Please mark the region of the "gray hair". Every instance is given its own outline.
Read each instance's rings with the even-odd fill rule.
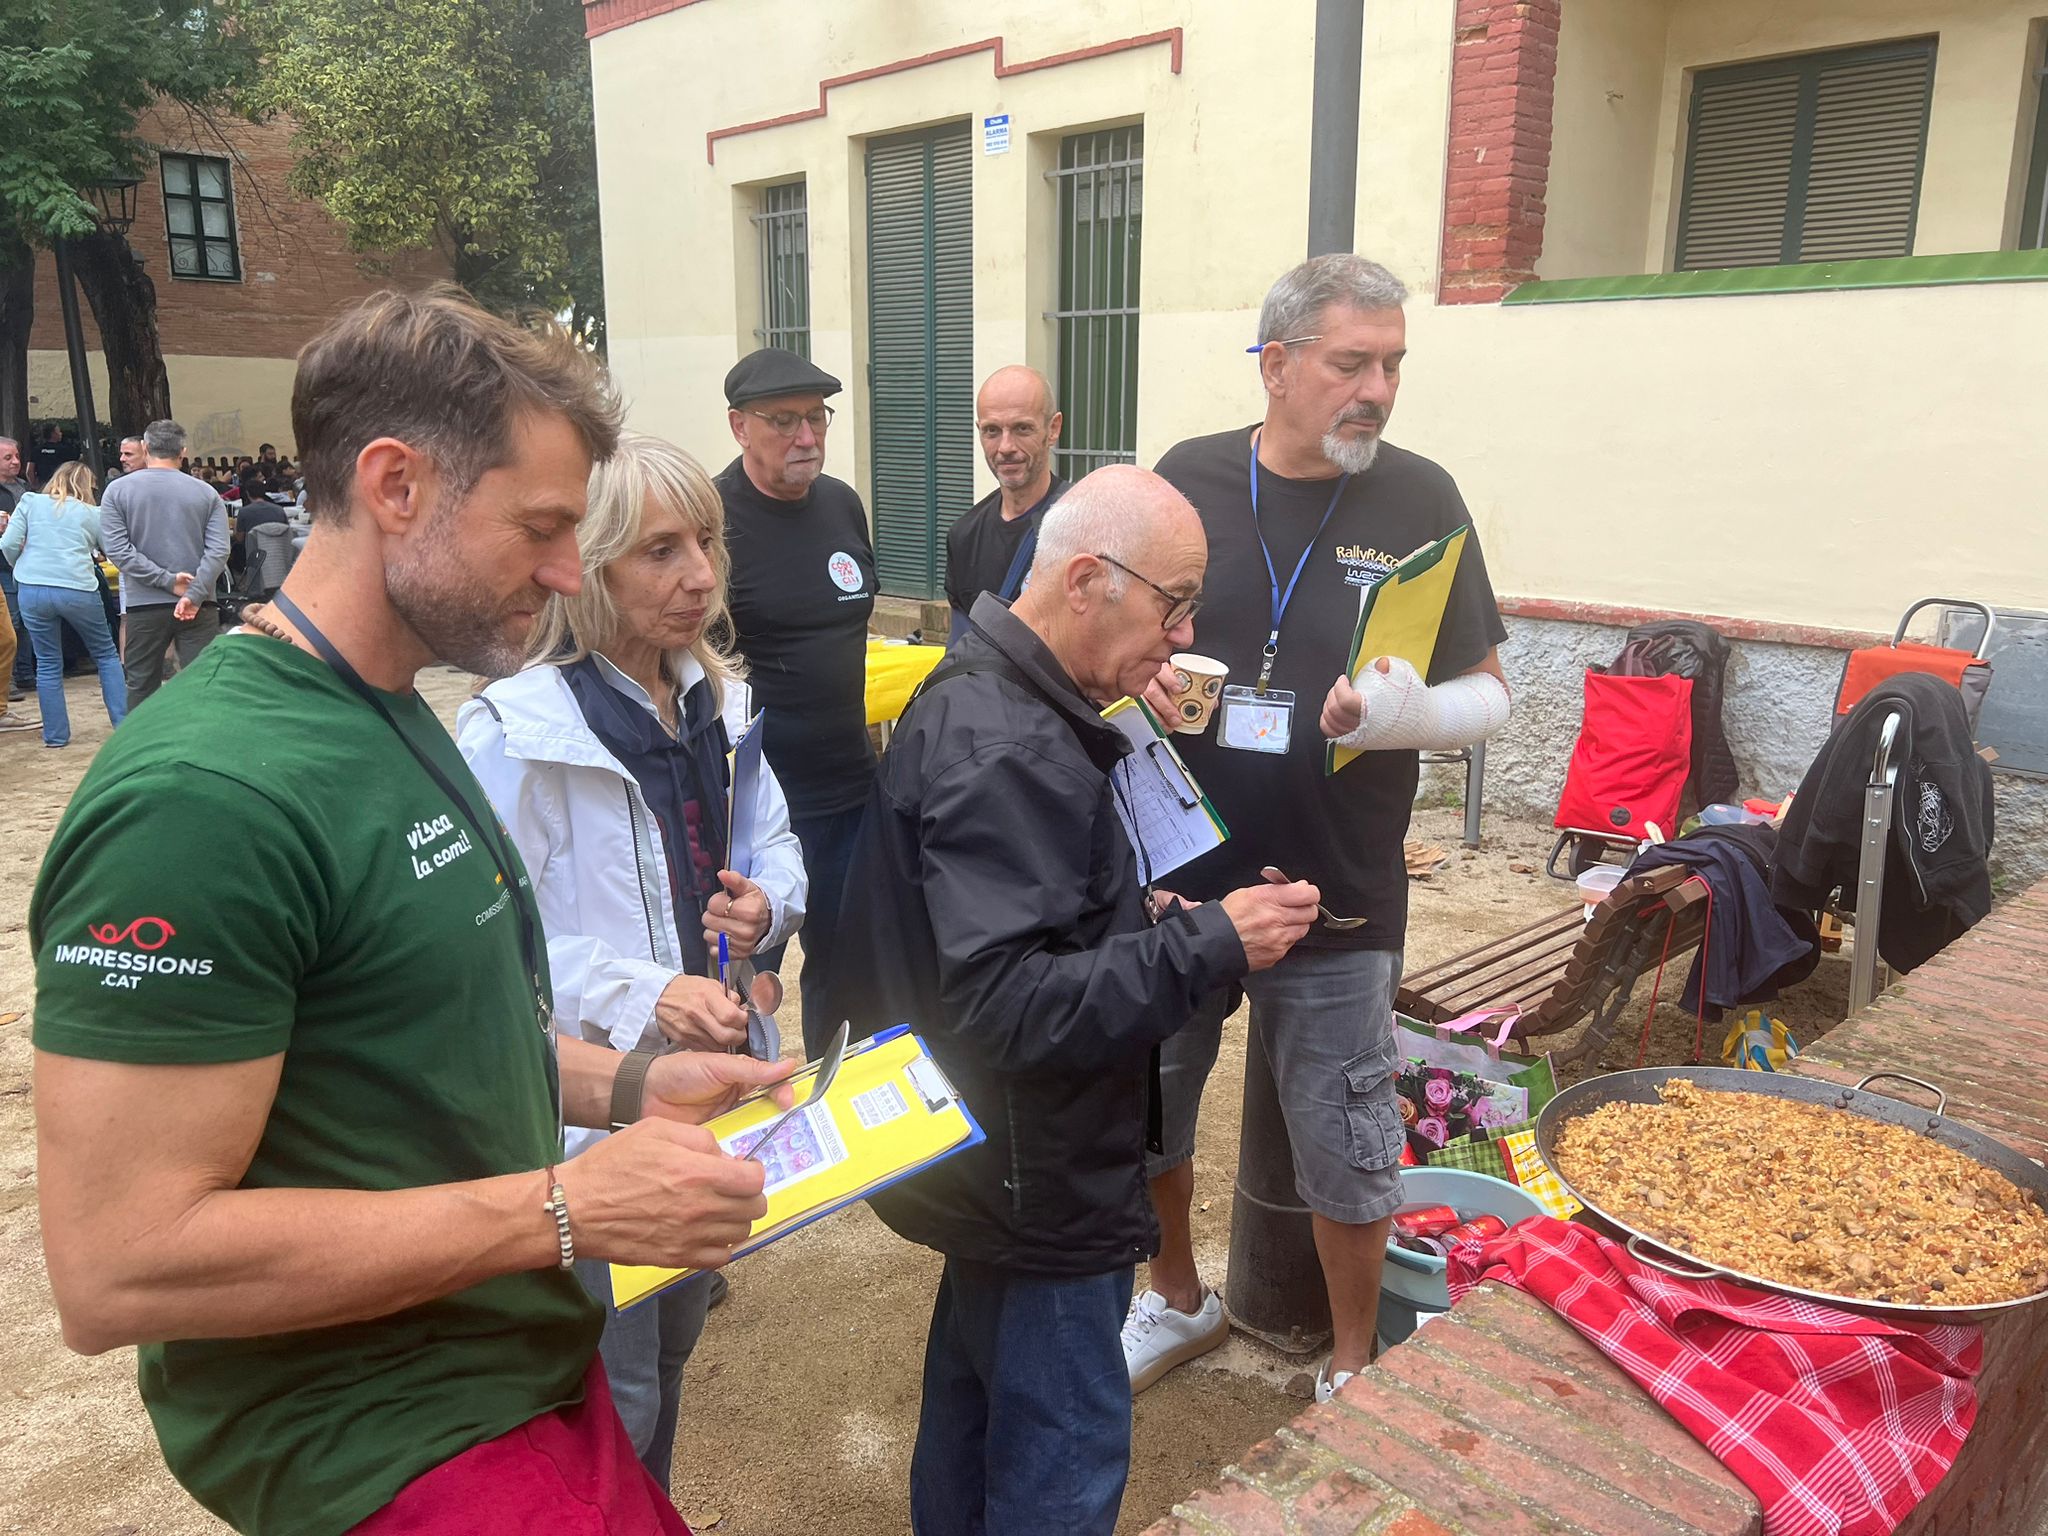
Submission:
[[[143,434],[130,434],[120,437],[119,442],[124,445],[131,442],[143,444],[147,447],[146,441]]]
[[[176,459],[182,457],[187,441],[187,434],[184,428],[174,420],[162,419],[148,423],[142,435],[146,453],[152,457],[162,459]]]
[[[1351,253],[1338,252],[1313,257],[1287,272],[1273,284],[1262,305],[1257,338],[1260,346],[1316,333],[1321,327],[1325,311],[1334,304],[1369,312],[1402,307],[1410,296],[1404,284],[1382,265]]]
[[[1132,466],[1112,465],[1093,471],[1074,484],[1041,518],[1036,551],[1031,569],[1032,579],[1057,578],[1057,571],[1077,555],[1103,556],[1132,565],[1147,525],[1152,477],[1142,471],[1131,473]],[[1125,572],[1112,564],[1108,569],[1107,595],[1113,600],[1121,599],[1127,587]]]

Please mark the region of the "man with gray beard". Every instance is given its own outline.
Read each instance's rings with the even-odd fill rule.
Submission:
[[[865,509],[855,488],[823,471],[838,379],[792,351],[769,347],[743,357],[725,376],[729,426],[740,453],[715,479],[725,510],[730,563],[729,612],[736,647],[747,661],[752,708],[763,712],[763,752],[785,792],[810,883],[802,934],[801,1021],[807,1056],[818,1058],[844,1016],[831,994],[846,871],[876,768],[864,703],[866,640],[879,582]],[[780,970],[783,947],[753,957],[762,971]]]
[[[1210,551],[1200,650],[1230,667],[1230,684],[1211,729],[1177,743],[1233,834],[1222,846],[1173,876],[1184,897],[1212,900],[1275,867],[1318,886],[1327,916],[1273,969],[1247,978],[1253,1042],[1269,1059],[1290,1138],[1298,1198],[1309,1210],[1335,1328],[1333,1355],[1317,1376],[1321,1399],[1370,1359],[1388,1220],[1400,1201],[1397,1161],[1405,1138],[1391,1079],[1398,1061],[1390,1023],[1404,940],[1406,881],[1402,846],[1419,777],[1418,752],[1480,741],[1506,720],[1510,700],[1495,649],[1504,636],[1476,534],[1467,538],[1428,675],[1383,658],[1356,689],[1344,674],[1362,595],[1403,557],[1471,522],[1452,477],[1434,463],[1383,441],[1406,351],[1403,285],[1381,266],[1348,253],[1316,257],[1282,276],[1265,299],[1255,351],[1268,404],[1263,422],[1178,444],[1156,469],[1200,510]],[[1197,1273],[1188,1226],[1196,1109],[1236,992],[1218,992],[1162,1050],[1163,1154],[1148,1161],[1162,1244],[1125,1326],[1125,1353],[1134,1392],[1225,1338],[1228,1319]],[[1337,774],[1325,774],[1325,747],[1332,738],[1366,751]]]

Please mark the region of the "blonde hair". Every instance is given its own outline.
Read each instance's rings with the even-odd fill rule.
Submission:
[[[570,663],[605,649],[620,637],[624,625],[605,577],[606,569],[637,544],[648,507],[658,505],[674,510],[692,531],[712,535],[710,555],[716,583],[700,636],[688,649],[709,677],[716,706],[723,707],[726,686],[744,677],[744,663],[711,637],[725,628],[729,562],[722,500],[705,469],[690,454],[662,438],[621,430],[615,451],[593,469],[588,485],[588,511],[578,531],[583,585],[577,595],[552,594],[541,611],[528,648],[527,662]],[[670,673],[678,672],[679,651],[668,659]]]
[[[61,503],[67,500],[75,500],[87,505],[96,505],[96,482],[90,466],[82,461],[69,461],[53,472],[43,489],[53,502]]]

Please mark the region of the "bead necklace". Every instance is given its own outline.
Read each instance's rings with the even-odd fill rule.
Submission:
[[[293,636],[267,617],[268,607],[266,603],[243,608],[239,619],[242,625],[274,639],[290,644],[294,643]]]

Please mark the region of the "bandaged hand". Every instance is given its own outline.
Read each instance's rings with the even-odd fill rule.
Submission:
[[[1507,721],[1512,701],[1506,683],[1490,672],[1467,673],[1431,688],[1407,661],[1381,656],[1356,679],[1339,677],[1326,699],[1320,721],[1324,736],[1354,750],[1444,750],[1468,746],[1484,740]]]

